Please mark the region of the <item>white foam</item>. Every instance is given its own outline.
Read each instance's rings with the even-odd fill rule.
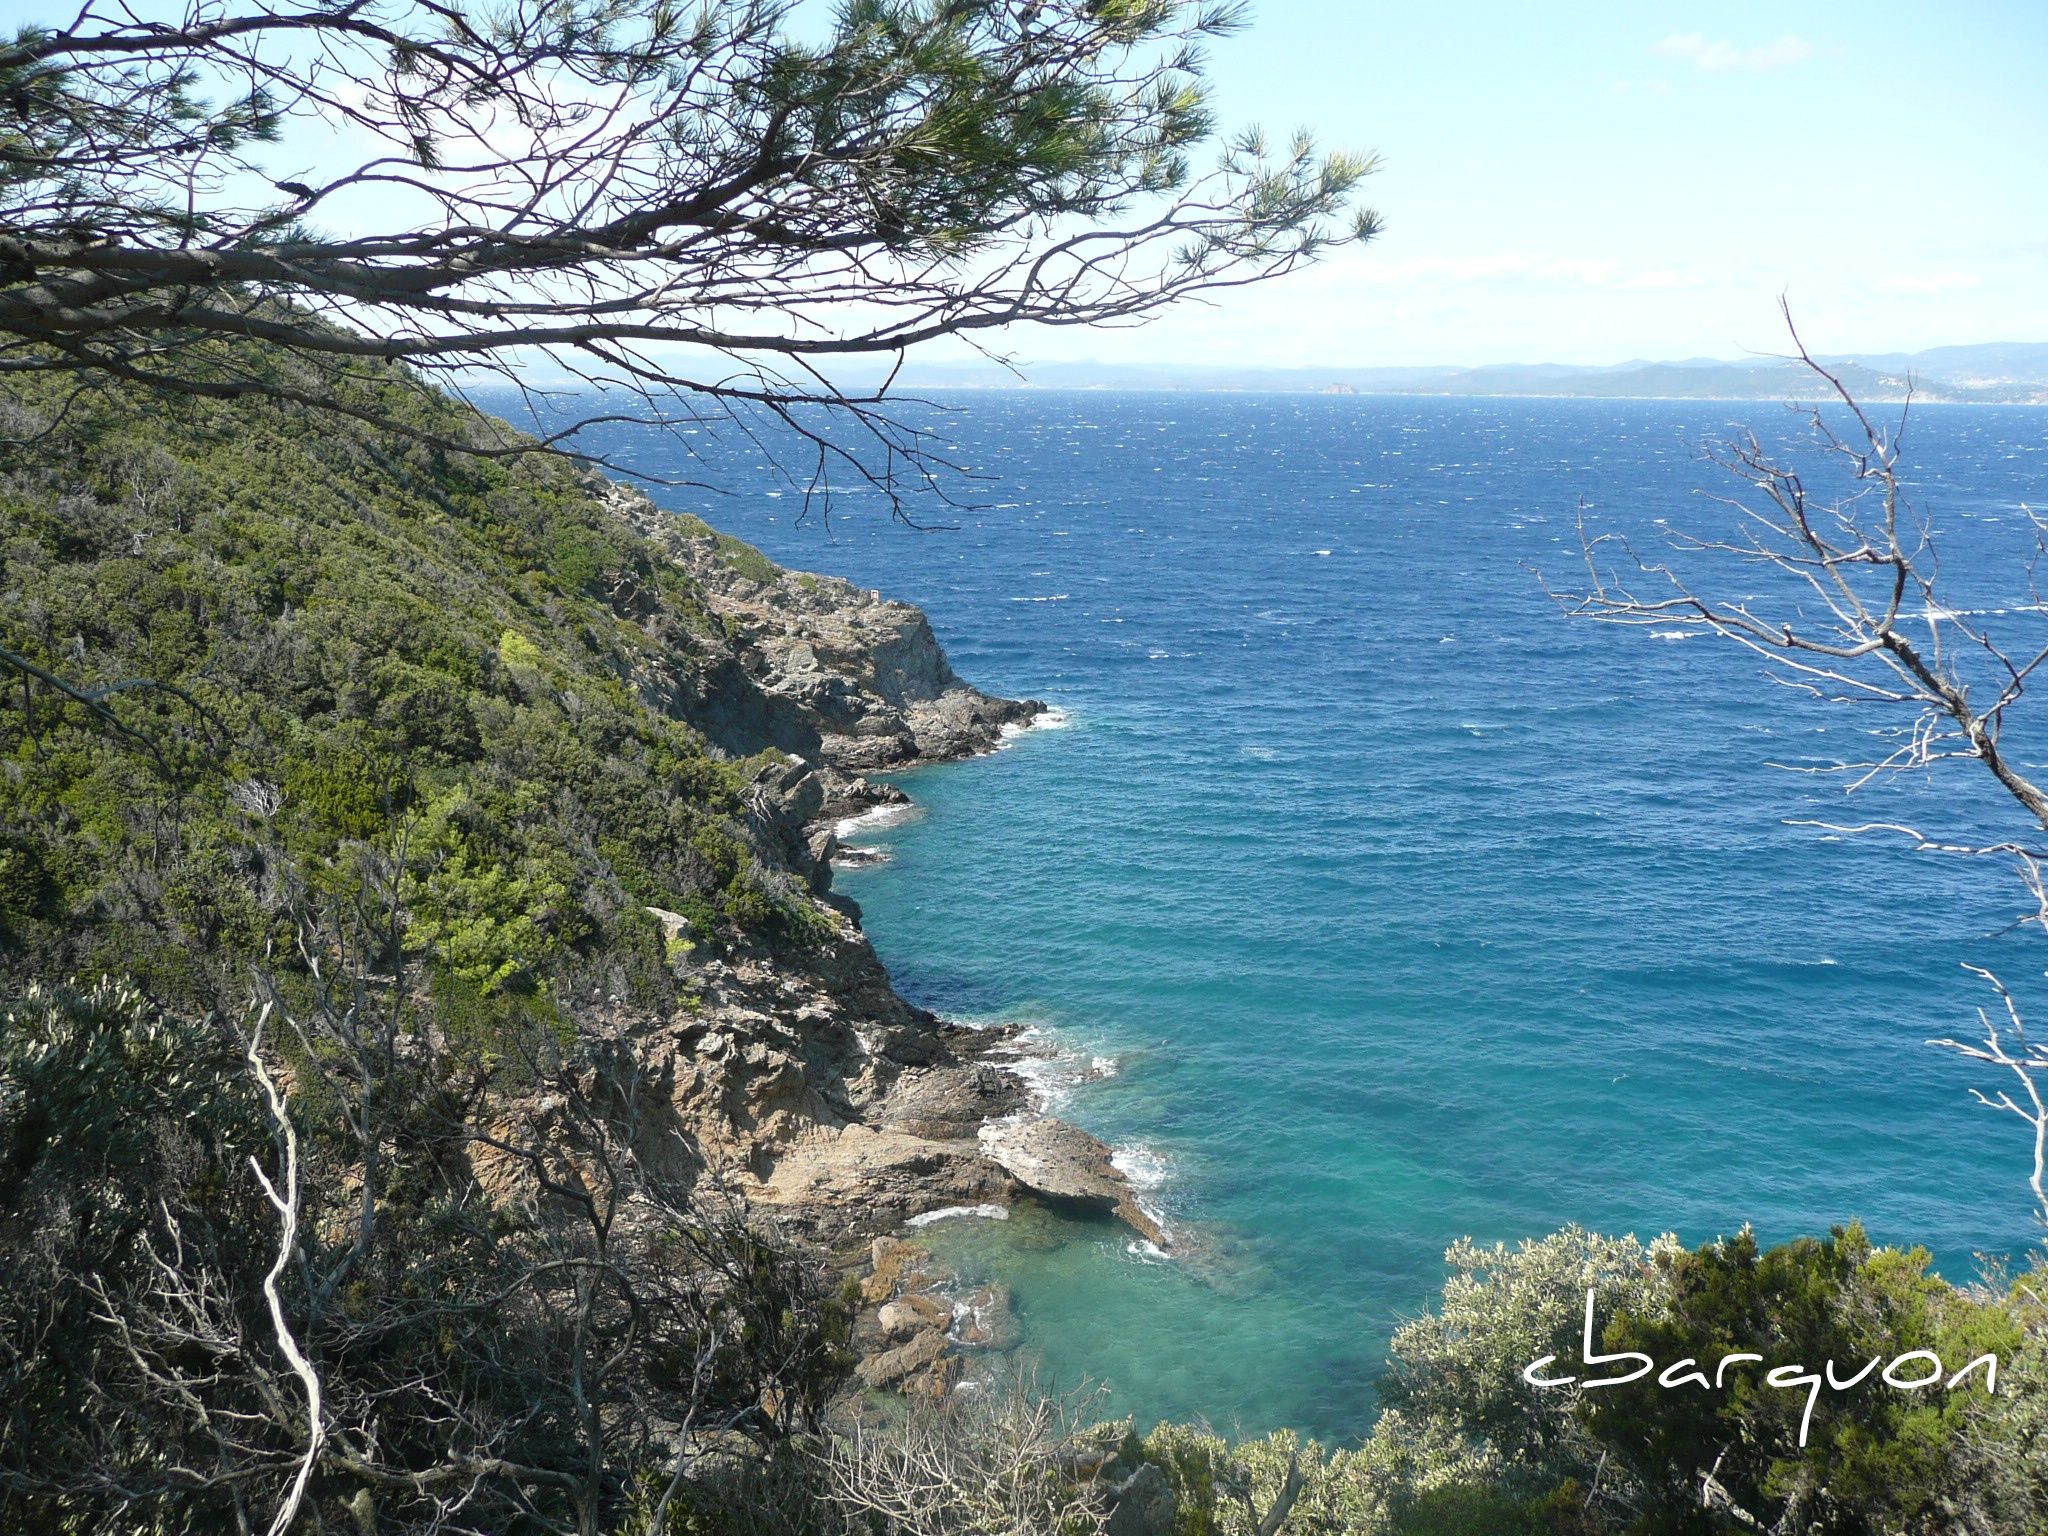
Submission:
[[[953,1206],[922,1213],[909,1219],[907,1225],[911,1227],[925,1227],[948,1219],[965,1218],[996,1220],[1007,1220],[1009,1215],[1007,1208],[993,1204],[979,1204],[968,1206]]]
[[[1112,1164],[1136,1190],[1155,1190],[1166,1182],[1171,1172],[1171,1161],[1166,1155],[1138,1143],[1121,1143],[1112,1148]]]
[[[1006,741],[1014,740],[1030,732],[1066,728],[1073,719],[1068,711],[1055,707],[1049,707],[1032,716],[1028,722],[1007,722],[1000,727],[1000,735]]]
[[[1116,1075],[1118,1068],[1114,1057],[1085,1055],[1061,1045],[1037,1025],[1026,1026],[1009,1044],[1002,1058],[1024,1083],[1031,1107],[1015,1118],[1027,1118],[1050,1113],[1065,1104],[1077,1086]]]
[[[843,840],[858,833],[878,829],[896,824],[914,814],[916,808],[913,804],[899,802],[879,805],[835,822],[833,829],[836,836]]]
[[[1171,1160],[1165,1155],[1139,1143],[1121,1143],[1112,1148],[1112,1166],[1122,1174],[1132,1189],[1139,1207],[1164,1234],[1170,1231],[1169,1222],[1155,1203],[1144,1198],[1148,1192],[1155,1191],[1167,1182],[1171,1172]],[[1128,1250],[1142,1257],[1166,1261],[1169,1256],[1149,1242],[1140,1242]]]
[[[1669,641],[1680,641],[1692,639],[1698,631],[1687,629],[1671,629],[1669,630],[1654,630],[1650,632],[1650,638]]]
[[[893,861],[893,854],[887,847],[869,845],[841,844],[831,858],[835,865],[850,868],[870,868]]]
[[[1318,549],[1313,552],[1316,557],[1330,557],[1333,552],[1331,549]]]

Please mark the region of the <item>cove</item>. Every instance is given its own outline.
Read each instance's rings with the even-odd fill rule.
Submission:
[[[1064,1054],[1047,1075],[1068,1116],[1119,1148],[1176,1234],[1170,1263],[1132,1249],[1127,1235],[1022,1209],[1003,1223],[961,1217],[920,1231],[970,1275],[1011,1281],[1025,1344],[1056,1382],[1106,1377],[1113,1409],[1147,1420],[1234,1411],[1247,1432],[1288,1425],[1338,1439],[1367,1428],[1388,1333],[1434,1297],[1452,1239],[1515,1240],[1568,1223],[1699,1241],[1753,1223],[1766,1243],[1860,1217],[1878,1242],[1926,1242],[1951,1278],[2028,1240],[2022,1149],[2008,1126],[1968,1103],[1969,1071],[1920,1042],[1964,1027],[1977,1000],[1959,963],[2012,967],[2015,894],[1988,871],[1785,825],[1842,815],[1839,787],[1770,764],[1813,765],[1866,723],[1800,703],[1712,644],[1566,623],[1526,570],[1576,561],[1576,504],[1643,541],[1709,516],[1697,444],[1773,407],[1700,403],[1038,392],[956,394],[941,424],[982,479],[955,532],[914,534],[850,499],[827,526],[744,490],[697,509],[786,564],[845,575],[925,607],[961,675],[994,692],[1047,699],[1071,717],[988,758],[904,775],[918,813],[863,838],[889,859],[838,876],[905,995],[950,1017],[1028,1023]],[[2033,412],[1934,406],[1915,413],[1916,455],[1962,602],[2024,602],[2000,583],[2048,464]],[[1859,820],[1936,804],[1965,821],[1996,812],[1963,778],[1910,805],[1857,802]]]

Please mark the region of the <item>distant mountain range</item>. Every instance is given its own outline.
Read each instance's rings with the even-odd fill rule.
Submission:
[[[1612,365],[1502,364],[1477,367],[1295,368],[1048,363],[1030,366],[1021,378],[993,363],[918,363],[898,381],[898,389],[994,387],[1367,393],[1470,396],[1497,395],[1605,398],[1792,399],[1816,397],[1827,387],[1800,364],[1775,358],[1695,359],[1676,361],[1633,361]],[[1903,399],[1910,385],[1916,399],[1934,401],[2048,404],[2048,343],[1994,343],[1939,347],[1915,353],[1857,354],[1822,358],[1860,400],[1881,401]]]

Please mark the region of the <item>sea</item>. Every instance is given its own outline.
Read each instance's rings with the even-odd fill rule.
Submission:
[[[902,993],[950,1018],[1025,1026],[1044,1103],[1109,1142],[1173,1238],[1162,1253],[1117,1227],[1020,1210],[934,1221],[919,1233],[967,1278],[1005,1281],[1041,1386],[1106,1388],[1112,1412],[1351,1441],[1369,1430],[1391,1335],[1438,1295],[1454,1240],[1515,1243],[1568,1225],[1697,1243],[1750,1226],[1771,1242],[1859,1219],[1879,1242],[1921,1246],[1957,1282],[2039,1240],[2028,1193],[2029,1129],[1970,1097],[2011,1085],[1928,1040],[1971,1035],[1993,994],[1965,965],[1993,968],[2048,1022],[2043,943],[2010,863],[1927,851],[1903,834],[1838,828],[1893,821],[1949,838],[2025,838],[2029,824],[1969,760],[1849,790],[1835,763],[1879,761],[1910,742],[1911,708],[1802,692],[1754,653],[1670,621],[1629,628],[1576,618],[1547,592],[1584,586],[1587,537],[1603,569],[1668,560],[1703,592],[1813,623],[1817,600],[1741,554],[1684,546],[1741,537],[1740,483],[1703,453],[1750,430],[1769,453],[1803,451],[1804,418],[1776,404],[1020,390],[947,393],[905,410],[944,448],[948,500],[912,495],[909,527],[872,491],[805,505],[800,445],[708,427],[600,445],[668,485],[653,492],[797,568],[841,575],[924,607],[960,674],[989,691],[1046,701],[1042,723],[987,758],[900,774],[915,812],[847,833],[887,861],[837,876]],[[2048,498],[2048,412],[1928,404],[1905,420],[1900,459],[1942,562],[1937,594],[1906,593],[1907,613],[1964,612],[2027,655],[2047,644],[2029,498]],[[2025,697],[2014,710],[2007,745],[2025,763],[2048,756]],[[1799,459],[1816,507],[1849,487],[1837,460]]]

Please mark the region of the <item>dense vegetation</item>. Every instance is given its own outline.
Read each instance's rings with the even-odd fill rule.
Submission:
[[[1877,1249],[1855,1227],[1762,1250],[1747,1232],[1688,1251],[1668,1237],[1649,1245],[1569,1230],[1512,1248],[1457,1244],[1440,1307],[1396,1333],[1377,1427],[1358,1449],[1300,1448],[1287,1436],[1235,1447],[1208,1433],[1162,1427],[1146,1445],[1213,1520],[1183,1524],[1184,1531],[1250,1532],[1234,1487],[1270,1498],[1296,1454],[1304,1476],[1291,1530],[1332,1532],[1460,1533],[1877,1532],[2009,1533],[2048,1531],[2048,1315],[2032,1278],[1962,1291],[1928,1274],[1926,1252]],[[1586,1290],[1597,1293],[1596,1347],[1606,1356],[1637,1350],[1655,1361],[1652,1372],[1615,1389],[1530,1387],[1522,1371],[1547,1354],[1556,1377],[1626,1375],[1636,1362],[1619,1359],[1595,1372],[1580,1365]],[[1935,1350],[1949,1369],[1940,1384],[1914,1392],[1883,1383],[1881,1372],[1901,1354]],[[1726,1370],[1724,1388],[1658,1385],[1697,1361],[1708,1375],[1738,1351],[1753,1356]],[[1955,1370],[1993,1350],[1999,1358],[1999,1394],[1982,1392],[1981,1371],[1950,1389]],[[1772,1384],[1771,1371],[1791,1366],[1821,1376],[1821,1387]],[[1918,1360],[1895,1373],[1903,1381],[1927,1376]],[[1811,1426],[1802,1446],[1799,1423],[1811,1400]]]
[[[100,701],[15,679],[0,721],[0,1528],[46,1532],[262,1530],[304,1474],[299,1530],[1035,1534],[1098,1529],[1112,1505],[1127,1536],[1510,1532],[2016,1532],[2048,1530],[2048,1316],[2031,1275],[1965,1290],[1929,1276],[1925,1254],[1874,1249],[1857,1228],[1764,1250],[1746,1234],[1693,1250],[1568,1231],[1514,1250],[1458,1246],[1441,1306],[1397,1335],[1376,1428],[1341,1450],[1164,1425],[1141,1437],[993,1390],[874,1429],[833,1406],[848,1369],[848,1313],[818,1265],[721,1196],[670,1133],[618,1019],[694,1006],[675,944],[788,956],[838,921],[777,864],[753,785],[762,763],[728,760],[652,700],[718,633],[690,579],[633,536],[582,471],[546,455],[486,462],[273,403],[17,391],[0,456],[0,643]],[[1734,1365],[1721,1387],[1534,1388],[1521,1372],[1546,1353],[1573,1376],[1590,1288],[1603,1351]],[[1954,1368],[1992,1352],[2001,1378],[1815,1392],[1770,1382],[1775,1366],[1859,1368],[1921,1349]],[[393,374],[365,388],[453,439],[474,420]],[[316,1435],[296,1350],[324,1392]],[[719,547],[744,571],[763,557],[730,541]],[[647,907],[684,918],[670,940]]]
[[[3,721],[8,762],[0,819],[0,956],[20,974],[130,974],[157,1000],[214,1004],[241,992],[254,957],[293,952],[304,905],[356,899],[372,872],[400,882],[409,943],[449,988],[551,1008],[594,989],[659,1005],[674,997],[650,904],[687,915],[707,941],[803,918],[747,844],[747,765],[717,760],[689,727],[641,704],[632,678],[690,655],[692,632],[714,624],[684,575],[634,540],[569,463],[540,456],[501,462],[461,458],[291,408],[83,393],[69,400],[54,388],[9,407],[8,435],[43,434],[0,457],[7,599],[0,642],[90,688],[148,681],[107,701],[140,743],[45,691],[20,686]],[[461,409],[409,390],[394,376],[381,409],[408,409],[447,436],[481,428]]]
[[[589,477],[560,459],[470,460],[290,407],[47,389],[8,402],[0,497],[5,566],[0,642],[52,676],[12,680],[0,719],[0,1218],[10,1262],[0,1288],[0,1526],[99,1530],[115,1509],[140,1528],[226,1530],[275,1505],[304,1452],[306,1408],[267,1313],[263,1284],[280,1223],[249,1165],[284,1186],[284,1128],[254,1081],[259,1009],[269,1007],[261,1054],[288,1083],[300,1235],[281,1276],[285,1314],[327,1384],[328,1450],[310,1490],[315,1506],[376,1508],[386,1529],[601,1528],[692,1419],[763,1435],[812,1418],[846,1367],[843,1319],[808,1260],[763,1235],[679,1156],[646,1158],[654,1099],[617,1021],[693,1007],[683,951],[803,946],[837,922],[775,860],[751,762],[728,760],[638,692],[688,669],[716,626],[687,575],[632,536]],[[476,417],[391,373],[375,387],[445,435],[481,430]]]

